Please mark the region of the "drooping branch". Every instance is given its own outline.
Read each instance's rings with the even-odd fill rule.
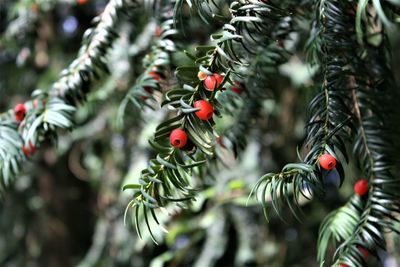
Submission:
[[[127,205],[127,212],[130,208],[134,209],[134,220],[137,227],[142,215],[151,234],[151,228],[149,224],[150,214],[158,224],[154,208],[163,207],[172,202],[178,202],[182,205],[189,204],[194,198],[196,192],[193,188],[194,182],[191,175],[196,168],[203,165],[208,159],[214,155],[214,148],[218,135],[213,127],[215,123],[211,117],[203,118],[195,113],[200,109],[194,106],[198,101],[207,101],[214,106],[214,113],[220,115],[218,100],[216,96],[225,83],[231,82],[231,75],[241,76],[239,71],[240,67],[247,66],[254,51],[246,51],[243,46],[244,40],[252,40],[256,38],[260,40],[267,40],[266,44],[276,41],[270,38],[275,25],[281,22],[275,18],[282,18],[286,12],[263,2],[235,1],[231,14],[230,24],[225,24],[221,34],[213,34],[211,38],[215,45],[196,47],[198,55],[193,55],[187,52],[188,57],[193,60],[193,66],[183,67],[178,67],[176,73],[177,77],[180,82],[179,88],[168,91],[162,104],[172,107],[178,113],[157,127],[154,139],[149,143],[158,153],[156,158],[150,161],[149,167],[142,171],[138,184],[132,184],[126,185],[125,189],[134,189],[133,200]],[[176,148],[167,138],[177,129],[187,134],[187,146]],[[267,37],[262,29],[270,29]],[[137,228],[139,235],[141,229]],[[247,90],[253,90],[250,86]]]
[[[135,0],[111,0],[106,6],[102,14],[94,19],[95,27],[86,31],[83,40],[83,44],[76,59],[60,74],[60,78],[55,82],[49,92],[35,91],[32,95],[32,99],[24,103],[19,116],[15,117],[13,109],[0,114],[0,120],[2,124],[7,125],[7,132],[4,127],[0,129],[0,133],[3,137],[0,142],[0,147],[14,146],[20,140],[20,149],[13,149],[4,154],[0,154],[0,164],[1,182],[3,188],[20,170],[21,162],[25,161],[37,148],[41,142],[47,139],[53,140],[57,138],[57,129],[69,129],[74,125],[72,116],[75,110],[74,105],[84,100],[92,81],[100,76],[102,72],[107,71],[106,62],[107,51],[111,48],[113,42],[118,35],[115,31],[122,18],[121,13],[127,13],[132,8],[139,5]],[[18,138],[14,137],[16,133]]]

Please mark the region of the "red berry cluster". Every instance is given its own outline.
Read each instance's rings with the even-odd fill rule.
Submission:
[[[26,115],[27,111],[27,110],[24,104],[23,103],[19,103],[14,107],[14,111],[15,119],[17,122],[21,123],[21,127],[24,122],[23,121]],[[23,152],[27,157],[35,153],[36,152],[36,148],[31,141],[29,141],[28,146],[22,146],[22,148],[21,148]],[[32,103],[34,108],[38,107],[38,100],[36,99]]]
[[[337,162],[335,158],[331,155],[327,153],[324,154],[319,157],[319,163],[322,169],[329,170],[330,170],[336,167]],[[361,196],[365,195],[368,191],[369,187],[368,182],[366,179],[361,179],[355,183],[354,187],[354,191],[356,195]],[[363,255],[365,260],[367,260],[369,256],[369,251],[366,249],[362,247],[358,247],[358,249]],[[350,267],[346,264],[342,263],[338,266],[341,267]]]
[[[200,120],[207,121],[211,119],[214,113],[214,109],[213,105],[209,102],[201,99],[194,102],[193,107],[199,110],[194,113]],[[170,134],[170,143],[173,147],[178,148],[187,148],[192,147],[192,143],[189,144],[189,139],[186,133],[181,129],[174,129]],[[219,88],[223,79],[223,76],[217,73],[211,75],[207,75],[200,71],[198,74],[198,78],[203,81],[204,88],[209,91],[213,91],[215,88]]]
[[[203,82],[204,88],[209,91],[214,91],[214,90],[219,88],[224,78],[223,76],[217,73],[214,73],[214,74],[206,76],[206,77]]]
[[[326,153],[326,154],[321,155],[319,159],[319,163],[321,167],[322,168],[326,170],[330,170],[336,167],[336,159],[331,155]],[[365,179],[361,179],[355,183],[354,187],[354,191],[358,196],[362,196],[366,194],[367,193],[369,188],[368,181]]]
[[[200,119],[205,121],[211,119],[213,115],[214,109],[212,105],[212,104],[205,100],[199,100],[194,103],[194,107],[198,109],[200,109],[194,113]],[[175,129],[171,132],[170,137],[170,143],[173,147],[178,148],[183,148],[187,145],[188,139],[188,137],[186,133],[181,129]]]

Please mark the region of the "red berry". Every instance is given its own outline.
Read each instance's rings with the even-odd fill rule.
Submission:
[[[213,74],[216,79],[217,83],[217,87],[219,87],[221,84],[224,78],[223,76],[217,73]]]
[[[23,146],[22,145],[22,150],[26,157],[27,155],[27,158],[30,154],[30,151],[27,147]]]
[[[217,81],[216,83],[216,78],[214,76],[210,75],[211,76],[207,76],[204,80],[204,88],[209,91],[214,91]]]
[[[362,179],[358,181],[357,181],[354,186],[354,191],[357,195],[361,196],[365,195],[368,191],[368,181],[366,179]]]
[[[202,81],[206,79],[207,78],[207,74],[201,71],[199,71],[197,75],[197,78],[198,76],[199,80],[203,80]]]
[[[235,81],[235,85],[231,87],[231,91],[233,91],[235,93],[240,94],[244,91],[244,87],[242,83],[238,81]]]
[[[326,153],[320,156],[319,161],[321,167],[326,170],[330,170],[334,168],[335,168],[336,164],[336,159],[331,155]]]
[[[188,138],[186,133],[181,129],[175,129],[171,132],[170,137],[170,143],[173,147],[177,148],[181,148],[185,146],[187,142]]]
[[[223,76],[219,74],[208,75],[204,80],[204,86],[206,90],[210,91],[214,91],[214,89],[219,87],[223,79]]]
[[[20,103],[16,105],[14,109],[15,115],[15,119],[19,122],[23,120],[26,114],[26,109],[24,105],[25,104]]]
[[[160,74],[154,71],[150,71],[148,74],[149,76],[153,77],[154,80],[159,81],[161,80],[161,78]]]
[[[369,256],[369,251],[366,249],[362,247],[358,246],[358,250],[363,254],[365,260],[367,260]]]
[[[243,89],[239,87],[234,86],[236,87],[231,87],[231,92],[232,90],[235,94],[236,93],[240,95],[242,93]]]
[[[161,28],[160,26],[156,26],[154,34],[155,37],[160,37],[161,35],[161,31],[162,33]]]
[[[89,0],[77,0],[77,3],[80,5],[86,4]]]
[[[350,267],[346,264],[340,264],[339,267]]]
[[[199,108],[201,110],[196,111],[195,113],[198,118],[202,120],[209,120],[213,115],[214,108],[213,107],[210,103],[204,100],[199,100],[195,102],[194,105],[195,108]]]
[[[36,151],[36,147],[31,143],[33,142],[29,141],[29,146],[31,154],[34,154]]]

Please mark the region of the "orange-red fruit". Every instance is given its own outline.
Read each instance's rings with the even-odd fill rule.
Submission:
[[[236,86],[232,87],[231,86],[231,91],[233,91],[235,93],[240,95],[243,91],[244,90],[240,87]]]
[[[223,76],[219,74],[214,74],[206,77],[204,81],[204,86],[206,90],[210,91],[214,91],[214,89],[219,87],[220,86],[223,79]]]
[[[339,267],[350,267],[346,264],[340,264]]]
[[[154,71],[151,71],[147,74],[152,77],[153,77],[154,80],[160,81],[161,79],[160,73],[159,75],[158,73]]]
[[[217,83],[218,88],[222,82],[224,77],[221,75],[217,73],[213,74],[216,79]]]
[[[36,147],[31,143],[33,142],[29,141],[29,146],[31,154],[34,154],[36,151]]]
[[[23,146],[22,145],[22,150],[26,157],[27,155],[27,158],[30,154],[30,151],[27,147]]]
[[[240,94],[244,91],[243,84],[241,82],[237,81],[235,82],[235,86],[231,87],[231,91],[236,92],[234,93]]]
[[[336,164],[336,159],[331,155],[326,153],[320,156],[319,161],[321,167],[326,170],[330,170],[334,168],[335,168]]]
[[[209,120],[213,115],[214,109],[212,105],[207,101],[203,100],[199,100],[195,102],[194,105],[195,108],[199,108],[201,110],[196,111],[195,114],[199,119],[204,120]]]
[[[197,78],[198,76],[199,80],[203,80],[202,81],[206,79],[207,78],[207,74],[201,71],[199,71],[197,75]]]
[[[181,129],[175,129],[171,132],[170,137],[170,143],[173,147],[177,148],[181,148],[185,146],[187,142],[188,138],[186,133]]]
[[[207,76],[204,81],[204,88],[209,91],[214,91],[215,88],[217,83],[216,78],[212,75],[208,76]]]
[[[26,114],[26,109],[24,104],[20,103],[16,105],[14,109],[15,115],[15,119],[19,122],[23,120]]]
[[[366,179],[362,179],[358,181],[357,181],[354,186],[354,191],[357,195],[361,196],[365,195],[368,191],[368,181]]]
[[[160,37],[161,35],[161,31],[162,33],[161,28],[160,26],[156,26],[154,34],[156,37]]]
[[[86,4],[89,0],[77,0],[77,3],[80,5]]]
[[[362,247],[358,247],[358,249],[363,255],[365,260],[367,260],[369,256],[369,251],[366,249]]]

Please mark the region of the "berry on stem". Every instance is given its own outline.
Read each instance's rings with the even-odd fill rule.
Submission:
[[[197,75],[197,76],[199,79],[199,80],[203,81],[204,80],[208,77],[207,74],[201,71],[199,71]]]
[[[19,122],[23,120],[26,114],[26,108],[24,104],[22,103],[20,103],[16,105],[14,109],[15,115],[15,119]]]
[[[212,75],[208,76],[207,76],[204,81],[204,88],[209,91],[214,91],[214,87],[215,88],[217,83],[216,78]]]
[[[236,81],[235,84],[235,86],[231,87],[231,91],[240,95],[243,91],[244,90],[243,86],[240,82]]]
[[[241,94],[242,93],[242,89],[238,87],[232,87],[231,90],[232,91],[237,94]]]
[[[217,85],[218,88],[222,82],[224,78],[223,76],[217,73],[213,74],[216,79]]]
[[[156,37],[160,37],[162,32],[161,29],[161,27],[157,25],[155,29],[154,36]]]
[[[336,164],[336,159],[331,155],[327,153],[326,153],[322,155],[321,155],[319,159],[320,166],[324,169],[326,170],[330,170],[334,168],[335,168]]]
[[[36,148],[30,140],[29,143],[29,147],[31,154],[34,154],[36,152]]]
[[[173,147],[177,148],[181,148],[185,146],[187,142],[188,138],[186,133],[181,129],[175,129],[171,132],[170,137],[170,143]]]
[[[89,0],[77,0],[77,2],[79,5],[83,5],[87,3]]]
[[[369,256],[369,251],[366,249],[360,246],[357,247],[359,251],[363,254],[365,260],[367,260]]]
[[[221,85],[223,78],[223,76],[219,74],[215,73],[215,74],[207,76],[204,80],[204,88],[209,91],[214,91],[215,88],[217,88]]]
[[[147,74],[150,76],[155,80],[158,81],[162,80],[161,79],[161,78],[160,74],[154,71],[151,71]]]
[[[366,179],[362,179],[358,181],[357,181],[354,186],[354,191],[357,195],[361,196],[365,195],[368,191],[368,181]]]
[[[26,157],[27,155],[27,158],[30,154],[30,152],[29,148],[28,148],[24,146],[22,146],[22,150]]]
[[[213,115],[214,108],[213,107],[208,101],[203,100],[199,100],[195,102],[194,105],[195,108],[199,108],[201,110],[196,111],[195,114],[199,119],[204,120],[209,120]]]

